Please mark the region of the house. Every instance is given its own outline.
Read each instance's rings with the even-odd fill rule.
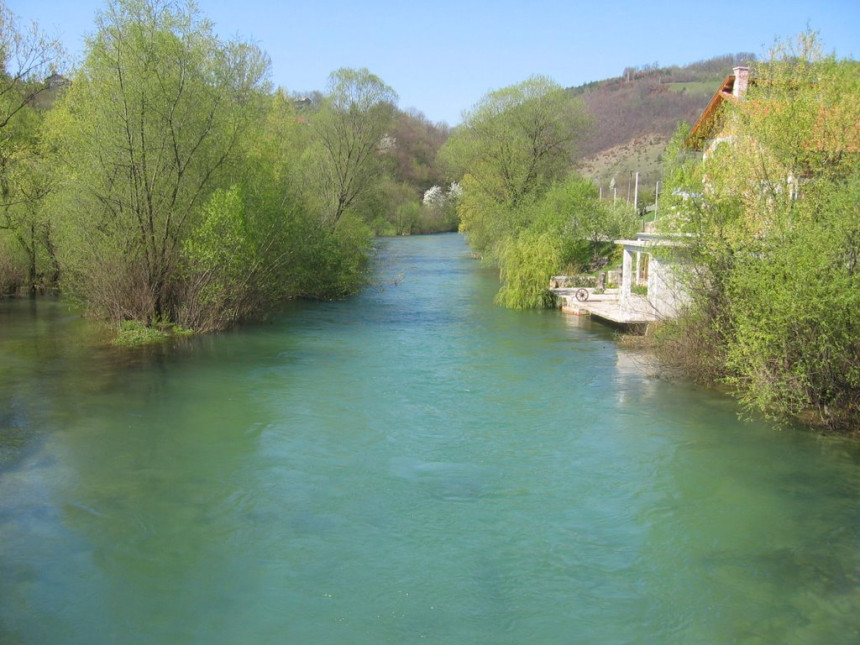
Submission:
[[[624,249],[621,276],[612,278],[614,272],[609,272],[610,282],[617,281],[618,287],[603,288],[603,279],[596,287],[581,283],[577,284],[577,279],[584,277],[552,276],[549,286],[563,312],[578,315],[589,315],[608,323],[629,330],[644,330],[648,324],[677,316],[688,301],[678,270],[684,265],[684,245],[681,237],[649,233],[638,233],[635,239],[614,241]]]
[[[649,232],[638,233],[635,239],[614,241],[623,249],[621,283],[619,287],[618,303],[622,317],[640,316],[643,320],[656,320],[676,317],[690,300],[682,282],[680,272],[685,263],[682,237]],[[736,102],[744,100],[750,85],[750,69],[746,66],[737,66],[724,80],[693,127],[687,139],[687,146],[692,149],[702,151],[705,159],[718,145],[732,141],[732,125],[726,123],[723,107],[726,102]]]
[[[621,311],[630,313],[648,311],[657,319],[676,317],[689,301],[689,297],[683,285],[680,273],[685,265],[683,236],[649,233],[639,233],[633,240],[615,240],[623,250],[622,274],[618,300]],[[724,107],[726,103],[743,101],[751,84],[750,69],[746,66],[735,66],[732,73],[726,77],[691,130],[686,143],[689,148],[703,152],[704,159],[722,143],[732,142],[732,125],[726,122]]]
[[[638,233],[634,240],[615,240],[616,244],[622,246],[623,252],[621,282],[619,289],[619,303],[622,313],[649,312],[656,320],[676,317],[689,300],[680,279],[679,270],[683,263],[683,239],[677,236],[649,233]]]
[[[748,155],[727,190],[743,194],[754,215],[748,223],[755,235],[765,235],[769,225],[767,217],[771,203],[782,196],[793,200],[799,197],[806,181],[813,173],[835,167],[846,157],[860,153],[860,122],[857,97],[839,103],[810,100],[808,93],[801,105],[792,100],[806,85],[793,80],[773,82],[752,78],[748,66],[737,66],[723,81],[696,122],[686,141],[688,147],[702,152],[704,163],[721,145],[729,144],[733,152],[740,146],[753,146],[762,154]],[[589,297],[585,302],[576,302],[569,289],[553,289],[562,301],[562,308],[572,313],[587,313],[624,324],[643,323],[677,316],[690,300],[684,286],[684,266],[689,267],[684,237],[677,235],[648,233],[638,233],[634,239],[615,240],[624,252],[618,295],[607,292],[598,299]],[[794,115],[802,116],[804,129],[798,128],[792,141],[783,140],[783,131],[771,129],[763,139],[755,138],[738,126],[748,119],[753,122],[772,115],[783,119],[782,123],[794,125]],[[677,193],[685,199],[695,197],[709,202],[711,185],[705,173],[701,192]],[[745,156],[733,154],[726,161],[730,166]],[[768,162],[770,173],[759,174],[762,162]],[[814,82],[814,90],[833,88]],[[769,151],[768,146],[782,153],[782,157]],[[740,106],[740,113],[725,107]],[[756,219],[757,208],[761,208],[761,217]],[[860,72],[860,66],[847,71]]]
[[[726,102],[737,102],[744,99],[750,84],[750,68],[745,66],[738,66],[733,69],[733,74],[727,76],[694,125],[686,141],[688,147],[692,149],[702,151],[705,158],[721,143],[731,141],[731,130],[724,121],[723,107]]]
[[[686,141],[688,148],[702,152],[704,161],[722,143],[731,143],[734,138],[733,124],[727,120],[723,107],[728,103],[744,102],[744,111],[751,116],[774,116],[805,120],[805,139],[798,145],[808,156],[819,158],[828,156],[860,153],[860,122],[857,118],[857,100],[846,101],[842,95],[821,100],[821,104],[813,107],[811,113],[795,106],[792,98],[800,87],[789,82],[763,84],[764,88],[776,88],[776,99],[763,98],[760,91],[755,98],[747,97],[748,89],[767,82],[751,78],[749,66],[737,66],[725,79],[693,127]],[[860,64],[853,69],[853,74],[860,74]],[[817,85],[818,81],[809,81],[811,87]]]

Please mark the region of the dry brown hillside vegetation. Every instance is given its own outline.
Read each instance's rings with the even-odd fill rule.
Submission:
[[[614,176],[619,198],[627,197],[627,184],[633,172],[640,172],[640,191],[652,191],[659,176],[663,149],[680,122],[694,123],[721,82],[734,66],[751,62],[756,57],[751,52],[720,56],[683,66],[660,67],[656,64],[626,68],[619,77],[593,82],[567,90],[584,100],[593,119],[591,134],[580,146],[581,171],[598,182],[606,191]]]

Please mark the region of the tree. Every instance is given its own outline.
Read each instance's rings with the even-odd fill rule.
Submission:
[[[0,231],[7,231],[24,255],[26,282],[32,295],[37,291],[44,263],[55,260],[53,243],[48,223],[40,215],[41,204],[50,187],[50,181],[45,172],[38,148],[38,137],[41,126],[41,115],[36,100],[54,89],[46,77],[62,65],[63,51],[59,43],[43,34],[34,23],[25,28],[5,6],[0,4],[0,146]],[[54,261],[47,283],[56,284],[58,269]],[[13,275],[19,272],[10,261],[6,270]],[[0,287],[13,286],[1,284],[6,281],[0,274]]]
[[[463,195],[459,205],[460,223],[476,250],[491,252],[495,242],[517,226],[518,210],[537,199],[556,180],[564,176],[571,166],[577,140],[582,136],[586,122],[585,112],[581,101],[571,97],[558,85],[546,77],[535,76],[520,84],[488,93],[466,117],[463,124],[454,131],[442,150],[442,156],[454,176],[463,176]]]
[[[342,68],[330,74],[327,97],[321,108],[313,117],[311,122],[315,138],[315,145],[309,152],[310,179],[318,188],[321,202],[320,207],[330,225],[335,226],[349,209],[368,192],[378,175],[380,153],[384,150],[384,138],[392,122],[397,98],[396,93],[379,78],[365,68],[357,69]]]
[[[446,191],[440,185],[433,185],[424,192],[420,208],[419,227],[422,232],[441,232],[456,231],[458,227],[457,212],[457,203],[462,193],[461,186],[456,182],[452,182]]]
[[[860,66],[855,62],[822,55],[815,34],[805,33],[794,43],[779,43],[768,60],[756,66],[746,100],[726,105],[724,117],[732,142],[720,145],[703,163],[684,163],[674,172],[669,194],[674,194],[675,229],[688,235],[694,269],[688,277],[693,307],[668,336],[668,348],[687,347],[694,353],[675,351],[686,365],[705,364],[704,375],[731,383],[745,406],[779,419],[813,413],[818,422],[834,429],[856,430],[860,414],[860,266],[860,216],[856,207],[860,196],[860,130]]]
[[[50,73],[58,70],[64,57],[64,51],[58,40],[49,38],[33,23],[26,27],[21,26],[18,19],[4,4],[0,2],[0,62],[2,69],[0,76],[0,131],[8,125],[20,111],[32,105],[37,97],[51,88],[46,80]]]
[[[32,110],[20,113],[6,129],[15,133],[11,136],[0,162],[0,193],[3,199],[0,229],[9,230],[26,257],[26,285],[31,296],[42,290],[57,288],[60,276],[60,270],[51,222],[45,214],[43,206],[53,188],[53,181],[37,140],[43,117]]]
[[[394,143],[393,148],[388,154],[394,160],[392,174],[398,181],[411,185],[417,197],[433,185],[444,183],[444,174],[436,161],[438,151],[448,137],[448,128],[443,124],[439,125],[431,123],[423,114],[414,110],[397,112],[390,133]]]
[[[599,226],[589,228],[578,222],[593,219],[600,210],[595,186],[570,173],[577,141],[583,136],[587,121],[583,104],[546,77],[535,76],[520,84],[492,92],[485,96],[451,135],[440,154],[453,176],[462,177],[457,205],[461,231],[466,233],[470,246],[488,259],[498,263],[502,284],[496,302],[514,308],[547,306],[552,301],[547,287],[550,275],[575,260],[577,246],[586,235],[598,235]]]
[[[631,209],[600,201],[596,186],[584,178],[571,174],[551,187],[542,198],[524,212],[519,230],[502,238],[498,260],[502,286],[495,300],[500,304],[516,309],[546,307],[552,305],[552,296],[548,289],[551,276],[560,271],[580,272],[596,257],[614,249],[613,240],[633,234],[639,224]]]
[[[256,47],[240,42],[222,42],[213,35],[210,23],[201,17],[192,3],[181,4],[167,0],[112,0],[97,17],[97,33],[88,41],[84,63],[53,117],[49,138],[56,149],[64,183],[54,212],[62,212],[67,286],[98,313],[112,319],[134,319],[148,323],[176,318],[181,253],[184,241],[233,160],[243,134],[261,115],[259,95],[264,89],[269,59]]]

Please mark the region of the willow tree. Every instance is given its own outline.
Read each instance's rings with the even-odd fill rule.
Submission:
[[[560,273],[580,273],[596,258],[611,254],[615,246],[610,240],[631,236],[637,229],[638,221],[633,209],[601,201],[595,183],[572,173],[549,188],[543,196],[523,212],[520,219],[523,223],[519,231],[504,236],[497,245],[496,252],[502,286],[496,297],[496,302],[506,307],[520,309],[552,306],[555,300],[548,287],[552,275]]]
[[[115,319],[135,319],[146,323],[173,318],[177,305],[176,288],[183,242],[233,156],[244,132],[257,117],[258,93],[263,88],[269,60],[256,47],[239,42],[222,42],[213,34],[211,24],[200,16],[193,3],[182,4],[165,0],[112,0],[96,18],[97,33],[87,41],[86,56],[52,121],[48,142],[55,148],[62,171],[63,186],[55,210],[62,225],[66,285],[100,314]]]
[[[365,266],[370,250],[369,230],[345,223],[333,228],[310,204],[313,189],[305,184],[302,157],[309,134],[307,127],[297,116],[293,101],[280,89],[260,102],[265,114],[243,137],[241,145],[241,162],[232,167],[229,188],[219,189],[209,198],[182,250],[184,288],[178,313],[181,325],[203,331],[223,328],[238,320],[259,317],[284,300],[297,297],[334,299],[351,293],[363,283]]]
[[[394,117],[397,94],[378,77],[365,68],[359,69],[342,68],[330,74],[328,90],[322,107],[314,116],[311,123],[316,143],[309,153],[309,181],[316,186],[324,216],[331,225],[336,225],[350,208],[367,193],[379,177],[380,157],[385,150],[387,134]]]
[[[465,116],[464,123],[456,129],[439,154],[453,176],[462,177],[457,209],[460,225],[471,247],[485,258],[498,264],[502,287],[496,299],[498,303],[514,308],[542,307],[552,302],[547,289],[551,273],[563,270],[571,261],[579,228],[573,226],[574,220],[598,204],[593,186],[571,173],[577,141],[584,135],[587,119],[583,103],[545,76],[535,76],[519,84],[489,93]]]
[[[453,175],[462,177],[463,194],[458,207],[462,227],[476,250],[490,252],[499,240],[523,225],[522,210],[540,197],[555,181],[560,179],[570,170],[577,141],[583,135],[587,120],[583,103],[567,94],[562,87],[546,77],[535,76],[519,84],[488,93],[465,118],[464,123],[456,129],[442,150],[442,156]]]

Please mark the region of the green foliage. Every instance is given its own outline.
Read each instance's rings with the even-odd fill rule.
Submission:
[[[148,326],[138,321],[128,320],[119,323],[116,335],[111,343],[115,346],[130,348],[151,345],[164,342],[172,338],[193,335],[193,331],[172,323],[158,323]]]
[[[394,220],[398,234],[403,235],[417,232],[419,225],[421,210],[420,204],[416,201],[404,201],[394,207]]]
[[[434,157],[448,131],[417,114],[396,113],[394,91],[367,70],[339,69],[331,75],[328,93],[301,102],[281,91],[270,92],[267,56],[252,44],[220,40],[193,3],[155,0],[110,0],[97,17],[95,34],[86,42],[85,58],[70,83],[42,83],[58,49],[35,32],[17,35],[11,15],[0,6],[0,46],[9,75],[0,78],[0,291],[55,284],[61,276],[64,295],[85,304],[90,314],[123,324],[119,342],[149,342],[141,328],[165,330],[178,324],[200,332],[222,329],[241,319],[260,317],[288,298],[339,298],[363,286],[373,239],[369,221],[381,232],[408,233],[435,227],[443,218],[426,218],[419,199],[429,183],[440,177]],[[449,220],[456,199],[444,213]],[[25,66],[12,71],[13,61]]]
[[[503,285],[498,301],[503,305],[516,308],[550,306],[552,302],[547,289],[551,275],[561,272],[574,273],[579,272],[600,257],[606,257],[615,250],[614,239],[631,235],[639,224],[631,209],[599,201],[596,186],[573,174],[565,180],[557,183],[528,212],[529,216],[523,220],[521,230],[505,240],[499,260]]]
[[[500,246],[499,255],[500,276],[502,285],[496,297],[497,303],[509,308],[518,309],[551,307],[554,303],[552,295],[548,288],[549,279],[559,266],[564,266],[564,241],[550,230],[526,229],[519,236],[506,238]]]
[[[491,262],[497,258],[496,245],[514,230],[520,213],[523,209],[516,209],[500,203],[490,194],[483,190],[478,180],[472,174],[465,174],[460,182],[463,192],[457,207],[460,232],[464,233],[471,248]]]
[[[13,236],[6,231],[0,229],[0,297],[7,295],[13,295],[20,291],[26,283],[26,272],[27,260]]]
[[[369,247],[370,229],[346,214],[333,227],[325,214],[314,210],[302,178],[306,170],[302,165],[303,147],[307,145],[308,133],[297,120],[292,104],[282,92],[266,101],[266,116],[251,128],[241,145],[243,162],[233,173],[238,184],[215,192],[183,249],[185,276],[180,321],[197,329],[220,329],[240,319],[259,317],[284,300],[297,297],[332,298],[350,294],[362,284]]]
[[[547,193],[538,206],[542,221],[550,223],[560,237],[566,240],[566,263],[584,266],[594,257],[606,253],[606,242],[631,236],[636,232],[638,225],[637,217],[629,205],[620,202],[615,204],[599,200],[597,188],[590,182],[573,174],[565,180],[554,185]],[[614,249],[614,245],[610,245],[609,250]]]
[[[677,231],[689,234],[693,270],[688,277],[692,309],[674,328],[686,332],[688,353],[669,351],[685,366],[711,379],[721,379],[733,385],[745,406],[777,419],[815,413],[817,422],[834,429],[855,430],[860,416],[860,318],[860,273],[857,260],[860,255],[860,172],[856,152],[860,147],[856,125],[860,120],[860,84],[857,63],[819,55],[815,34],[803,34],[795,45],[779,44],[770,60],[758,65],[746,100],[726,107],[725,124],[732,141],[710,151],[704,163],[685,163],[678,150],[670,184],[672,218],[667,219]],[[668,345],[678,348],[683,334],[670,335]]]
[[[297,297],[341,297],[361,285],[370,245],[368,228],[348,213],[374,185],[365,181],[378,167],[378,142],[393,109],[390,90],[366,71],[340,70],[332,75],[332,90],[313,130],[297,115],[294,101],[281,90],[271,94],[266,80],[268,57],[251,44],[220,41],[193,5],[145,0],[115,0],[98,17],[96,34],[88,41],[85,59],[71,86],[49,116],[43,146],[52,163],[50,178],[58,187],[44,204],[58,237],[65,293],[84,302],[92,314],[115,321],[133,320],[152,327],[172,322],[201,332],[222,329],[239,320],[261,316],[285,299]],[[342,177],[346,192],[327,193],[308,177]],[[358,152],[333,159],[318,151],[346,151]]]
[[[448,232],[457,231],[459,226],[457,211],[462,192],[461,185],[455,182],[449,185],[447,191],[436,185],[425,191],[419,213],[418,230],[423,233]]]
[[[41,212],[42,202],[52,187],[37,145],[43,115],[38,100],[50,90],[45,79],[49,72],[61,65],[63,53],[59,43],[44,36],[35,24],[27,29],[4,5],[0,4],[0,149],[0,235],[4,239],[0,275],[0,292],[16,292],[26,286],[31,293],[41,289],[54,288],[59,277],[50,225]],[[13,242],[18,249],[7,249],[7,242]]]
[[[301,271],[296,275],[297,287],[297,295],[308,297],[332,299],[345,297],[367,282],[368,257],[372,247],[372,233],[369,227],[359,216],[347,213],[334,229],[317,227],[309,231],[298,257],[297,265]]]
[[[369,223],[375,234],[380,235],[408,235],[417,231],[419,204],[418,198],[414,189],[406,183],[400,182],[389,176],[383,175],[375,179],[373,190],[369,192],[354,209],[354,213]]]
[[[541,200],[521,212],[517,227],[504,236],[497,245],[498,261],[502,286],[497,298],[498,303],[508,307],[521,309],[552,306],[553,300],[548,289],[550,277],[562,270],[576,272],[587,266],[597,257],[603,257],[615,248],[612,240],[630,235],[636,230],[637,220],[630,208],[617,208],[599,200],[596,186],[574,174],[550,188]]]
[[[23,254],[17,256],[23,261],[19,269],[26,274],[25,281],[31,293],[55,288],[59,275],[51,224],[43,210],[43,205],[52,188],[52,182],[38,144],[38,134],[42,124],[41,115],[34,109],[24,107],[4,129],[0,146],[0,230],[8,231],[10,238],[15,240]]]
[[[117,335],[113,342],[114,345],[122,347],[136,347],[148,345],[165,341],[170,337],[169,333],[159,328],[145,325],[137,321],[128,320],[120,323],[118,329]]]
[[[468,117],[463,127],[454,132],[442,152],[450,167],[465,172],[458,207],[461,231],[465,232],[471,247],[499,265],[502,285],[496,301],[511,308],[547,307],[553,303],[548,288],[550,276],[567,267],[586,266],[604,242],[636,229],[636,221],[631,210],[618,210],[601,203],[595,186],[582,178],[568,174],[576,141],[583,131],[585,121],[581,105],[545,78],[535,77],[517,86],[489,94]]]
[[[254,300],[252,280],[258,266],[253,240],[240,191],[236,186],[228,190],[219,190],[214,193],[203,210],[203,214],[192,235],[183,242],[182,255],[186,269],[186,290],[177,311],[179,320],[200,330],[217,329],[250,314]]]
[[[221,43],[193,7],[142,0],[115,0],[97,18],[98,31],[88,43],[85,61],[52,117],[48,138],[56,148],[62,173],[58,211],[63,213],[63,256],[73,278],[66,284],[100,314],[113,319],[130,318],[147,321],[176,317],[177,289],[181,247],[218,179],[236,153],[239,139],[260,116],[254,97],[262,91],[269,60],[255,48],[240,42]]]
[[[535,76],[520,84],[488,93],[467,116],[463,124],[455,130],[440,152],[441,157],[452,176],[461,177],[463,193],[458,206],[461,227],[475,251],[495,256],[494,245],[507,235],[515,233],[520,224],[522,211],[534,204],[554,181],[564,176],[570,168],[576,143],[583,131],[586,120],[581,102],[567,95],[561,87],[545,77]]]
[[[342,216],[368,194],[380,174],[381,160],[385,151],[384,138],[392,122],[397,94],[378,77],[365,69],[341,68],[329,76],[329,90],[322,108],[313,116],[311,123],[314,133],[314,143],[307,153],[307,182],[314,187],[318,197],[318,207],[330,225],[335,226]]]
[[[841,183],[819,201],[810,197],[799,204],[792,221],[782,221],[771,230],[768,241],[756,255],[744,254],[737,258],[728,291],[731,302],[731,334],[727,352],[728,380],[739,388],[743,403],[777,417],[800,414],[812,407],[821,421],[834,427],[851,428],[860,415],[860,268],[860,220],[856,206],[860,197],[860,176],[858,172],[845,184]]]
[[[452,172],[462,176],[460,196],[457,203],[461,231],[465,233],[471,247],[487,259],[498,263],[502,285],[496,302],[514,308],[546,307],[553,303],[548,288],[550,275],[571,265],[580,266],[588,263],[600,244],[635,225],[635,217],[608,208],[599,201],[596,186],[578,176],[569,174],[574,148],[585,127],[582,104],[544,77],[534,77],[521,84],[488,94],[467,117],[463,125],[454,132],[440,153]]]

